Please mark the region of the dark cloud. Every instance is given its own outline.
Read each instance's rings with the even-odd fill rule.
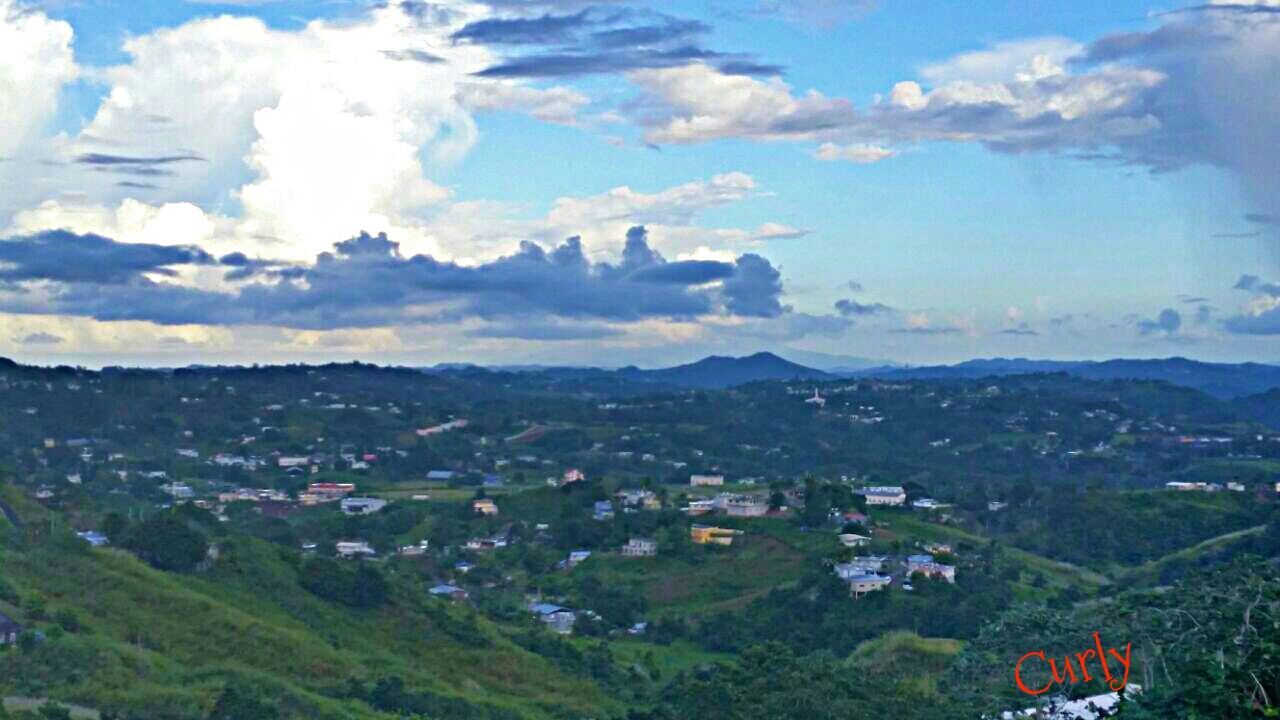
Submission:
[[[151,183],[147,183],[132,181],[121,181],[116,184],[119,187],[134,189],[149,190],[159,189],[159,186]]]
[[[1263,213],[1248,213],[1244,215],[1245,220],[1257,224],[1276,226],[1280,226],[1280,216]]]
[[[1196,308],[1195,321],[1199,324],[1208,324],[1212,318],[1213,312],[1213,307],[1203,304]]]
[[[1224,320],[1223,327],[1230,332],[1251,335],[1280,335],[1280,283],[1265,281],[1255,275],[1242,275],[1234,286],[1235,289],[1253,293],[1260,302],[1255,311],[1239,313]]]
[[[1178,296],[1179,301],[1186,304],[1200,304],[1208,302],[1208,298],[1183,294]]]
[[[1181,314],[1172,308],[1165,308],[1153,319],[1141,319],[1136,323],[1140,333],[1146,335],[1157,333],[1163,333],[1167,335],[1175,335],[1181,327],[1182,321]]]
[[[886,305],[879,303],[872,303],[866,304],[860,303],[851,299],[842,299],[834,302],[834,307],[841,315],[846,317],[857,316],[866,316],[889,313],[893,312],[893,309]]]
[[[1008,328],[1001,331],[999,334],[1011,336],[1038,336],[1040,333],[1029,326],[1028,323],[1023,322],[1014,327]]]
[[[745,254],[738,258],[735,265],[734,273],[723,281],[723,294],[726,300],[726,307],[730,314],[751,317],[771,318],[781,315],[788,309],[780,305],[779,296],[783,293],[780,272],[761,256],[754,254]]]
[[[1247,291],[1265,295],[1280,296],[1280,283],[1262,281],[1258,276],[1245,274],[1241,276],[1233,287],[1234,289]]]
[[[36,332],[20,338],[15,338],[15,342],[25,345],[51,345],[64,343],[65,339],[59,336],[44,332]]]
[[[9,283],[36,280],[46,280],[70,283],[105,284],[122,284],[142,278],[144,273],[173,275],[175,266],[213,263],[213,258],[198,247],[186,246],[166,246],[142,243],[119,243],[98,235],[81,235],[59,230],[0,241],[0,280]]]
[[[87,316],[102,320],[143,320],[161,324],[266,325],[314,329],[381,326],[410,323],[444,323],[476,318],[511,326],[557,320],[625,323],[657,318],[690,320],[709,315],[772,318],[783,314],[781,274],[762,256],[747,254],[732,263],[668,262],[648,246],[643,228],[633,228],[620,263],[592,262],[585,257],[579,239],[571,238],[549,250],[528,241],[512,254],[478,266],[462,266],[425,255],[401,256],[398,244],[383,235],[363,234],[339,243],[308,266],[294,266],[233,253],[215,261],[229,269],[228,278],[248,281],[233,292],[216,292],[150,280],[145,273],[171,273],[174,265],[216,262],[199,249],[117,243],[105,238],[58,232],[0,242],[0,261],[10,265],[0,276],[14,285],[0,299],[0,311]],[[52,291],[30,294],[22,281],[53,281]]]
[[[172,167],[182,163],[195,162],[204,162],[204,158],[191,154],[179,154],[152,156],[129,156],[101,153],[86,153],[75,157],[74,162],[98,172],[146,178],[171,176],[175,174]],[[151,189],[151,185],[144,183],[137,183],[125,187],[137,187],[143,189]]]
[[[486,77],[558,77],[625,72],[638,69],[675,67],[697,61],[715,64],[726,73],[751,75],[773,75],[782,72],[779,66],[760,63],[748,55],[717,52],[703,47],[699,41],[713,29],[701,21],[676,17],[651,10],[627,8],[590,7],[571,14],[547,14],[487,19],[470,23],[453,35],[453,41],[523,48],[526,52],[512,56],[477,73]]]

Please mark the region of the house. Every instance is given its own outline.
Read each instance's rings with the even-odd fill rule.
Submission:
[[[498,549],[507,547],[508,543],[506,537],[493,537],[491,538],[475,538],[468,540],[465,547],[469,550],[478,551],[484,551]]]
[[[335,543],[335,550],[341,557],[348,558],[352,558],[362,556],[373,556],[377,554],[366,541],[339,541]]]
[[[429,541],[425,539],[416,544],[403,546],[398,549],[399,555],[410,557],[425,555],[429,547]]]
[[[486,516],[494,516],[498,514],[499,510],[493,500],[486,498],[482,498],[473,501],[472,506],[475,513]]]
[[[280,456],[277,460],[277,466],[282,469],[287,469],[295,467],[302,467],[310,464],[312,458],[303,456]]]
[[[431,470],[426,474],[426,479],[430,481],[448,481],[454,478],[456,474],[454,471],[446,470]]]
[[[341,500],[341,509],[344,514],[351,515],[365,515],[377,513],[387,505],[387,501],[377,498],[371,498],[364,497],[360,498],[345,498]]]
[[[1244,484],[1239,482],[1229,481],[1226,485],[1227,490],[1237,492],[1244,492],[1246,488]]]
[[[1048,699],[1045,704],[1015,712],[1007,710],[1000,715],[1000,720],[1015,720],[1015,718],[1039,718],[1045,720],[1096,720],[1114,715],[1120,703],[1120,696],[1116,691],[1073,700],[1061,696]],[[1142,693],[1141,685],[1130,683],[1125,688],[1126,698]]]
[[[559,634],[570,634],[576,619],[576,615],[573,611],[563,607],[548,603],[532,603],[529,608],[531,612],[547,625],[549,629]]]
[[[711,512],[715,509],[715,504],[713,500],[691,500],[685,510],[688,515],[693,516],[705,515]]]
[[[852,533],[843,533],[838,536],[841,545],[849,548],[862,546],[870,542],[871,538],[869,537]]]
[[[454,566],[455,570],[464,574],[475,568],[475,564],[468,561],[459,561]]]
[[[924,545],[924,549],[929,553],[934,554],[953,554],[953,549],[949,544],[939,543],[928,543]]]
[[[878,573],[882,570],[887,558],[883,556],[865,556],[855,558],[848,562],[835,565],[833,569],[834,573],[843,580],[848,580],[853,577],[860,575]]]
[[[591,551],[583,550],[574,550],[576,551],[571,551],[565,563],[566,567],[571,568],[575,567],[586,560],[592,555]]]
[[[613,518],[615,514],[612,502],[608,500],[594,502],[593,511],[593,519],[600,521],[609,520]]]
[[[826,399],[820,396],[819,391],[816,387],[814,390],[814,395],[803,402],[814,405],[821,409],[825,406]]]
[[[652,557],[657,555],[657,544],[655,540],[646,538],[631,538],[627,544],[622,547],[621,554],[625,557]]]
[[[901,506],[906,503],[906,496],[904,488],[897,486],[869,486],[860,491],[865,498],[868,505]]]
[[[496,488],[504,486],[504,481],[501,476],[494,474],[486,474],[483,476],[482,483],[483,487],[490,488]]]
[[[430,594],[437,597],[445,597],[454,600],[465,600],[468,596],[466,591],[459,587],[449,584],[440,584],[429,589]]]
[[[934,557],[929,554],[910,555],[906,562],[908,576],[918,573],[934,578],[940,577],[950,583],[955,583],[955,567],[935,562]]]
[[[734,495],[726,498],[720,503],[725,513],[731,517],[762,517],[768,513],[768,503],[765,497],[757,495]]]
[[[159,489],[163,492],[176,499],[188,499],[194,497],[194,492],[191,487],[183,483],[174,482],[161,485]]]
[[[570,468],[564,472],[561,481],[560,485],[568,485],[577,482],[585,481],[586,478],[584,473],[580,470],[576,468]]]
[[[864,524],[867,522],[868,518],[864,513],[853,511],[843,513],[842,518],[845,523],[851,523]]]
[[[692,542],[696,544],[713,544],[727,546],[731,545],[735,536],[740,535],[742,531],[711,526],[697,525],[692,525],[690,529],[690,537]]]
[[[690,486],[698,487],[699,486],[720,486],[724,485],[725,480],[723,475],[699,475],[695,474],[690,476]]]
[[[1008,503],[996,501],[990,501],[987,507],[988,511],[995,512],[1002,510],[1008,507]]]
[[[873,574],[855,575],[848,579],[851,592],[855,599],[859,598],[871,592],[882,590],[892,582],[892,577]]]
[[[15,621],[2,613],[0,613],[0,646],[12,644],[16,642],[17,638],[23,631],[23,627]]]
[[[92,531],[77,532],[76,535],[87,542],[93,547],[101,547],[109,544],[108,538],[100,533]]]
[[[661,503],[656,494],[651,491],[642,489],[625,489],[618,491],[615,495],[615,499],[624,507],[640,507],[646,510],[661,510]]]
[[[931,498],[921,498],[912,502],[912,506],[917,509],[931,510],[941,508],[942,504]]]

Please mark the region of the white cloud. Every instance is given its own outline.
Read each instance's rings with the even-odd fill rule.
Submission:
[[[817,159],[828,162],[839,161],[845,161],[860,164],[871,164],[897,155],[896,151],[877,145],[862,143],[847,145],[838,145],[834,143],[823,143],[814,154]]]
[[[582,93],[566,87],[536,88],[505,81],[498,82],[466,83],[459,86],[459,100],[464,107],[475,112],[492,111],[520,111],[545,122],[567,125],[575,125],[579,122],[578,113],[590,100]]]
[[[64,85],[77,77],[78,73],[71,47],[73,31],[68,23],[51,19],[42,13],[20,7],[12,0],[0,0],[0,129],[0,157],[7,157],[16,153],[41,134],[56,113],[59,93]]]
[[[1046,37],[998,43],[986,49],[959,54],[945,61],[924,66],[920,71],[921,78],[936,86],[959,82],[989,84],[1013,81],[1032,81],[1064,73],[1063,67],[1069,59],[1081,55],[1086,48],[1079,42],[1060,37]]]

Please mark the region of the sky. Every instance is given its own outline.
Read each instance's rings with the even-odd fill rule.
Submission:
[[[807,353],[917,364],[1000,356],[1071,359],[1186,356],[1210,361],[1280,361],[1280,0],[1163,4],[1128,0],[916,2],[897,0],[278,0],[0,0],[0,355],[40,364],[175,366],[196,363],[364,361],[417,366],[445,362],[664,366],[712,354]]]

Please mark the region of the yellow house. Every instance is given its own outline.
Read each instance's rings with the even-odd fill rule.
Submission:
[[[473,502],[473,508],[474,512],[484,515],[497,515],[499,511],[493,500],[485,498],[486,499],[478,499]]]
[[[728,546],[732,543],[734,536],[741,534],[742,531],[711,526],[697,525],[692,525],[690,532],[691,540],[696,544],[714,544]]]

